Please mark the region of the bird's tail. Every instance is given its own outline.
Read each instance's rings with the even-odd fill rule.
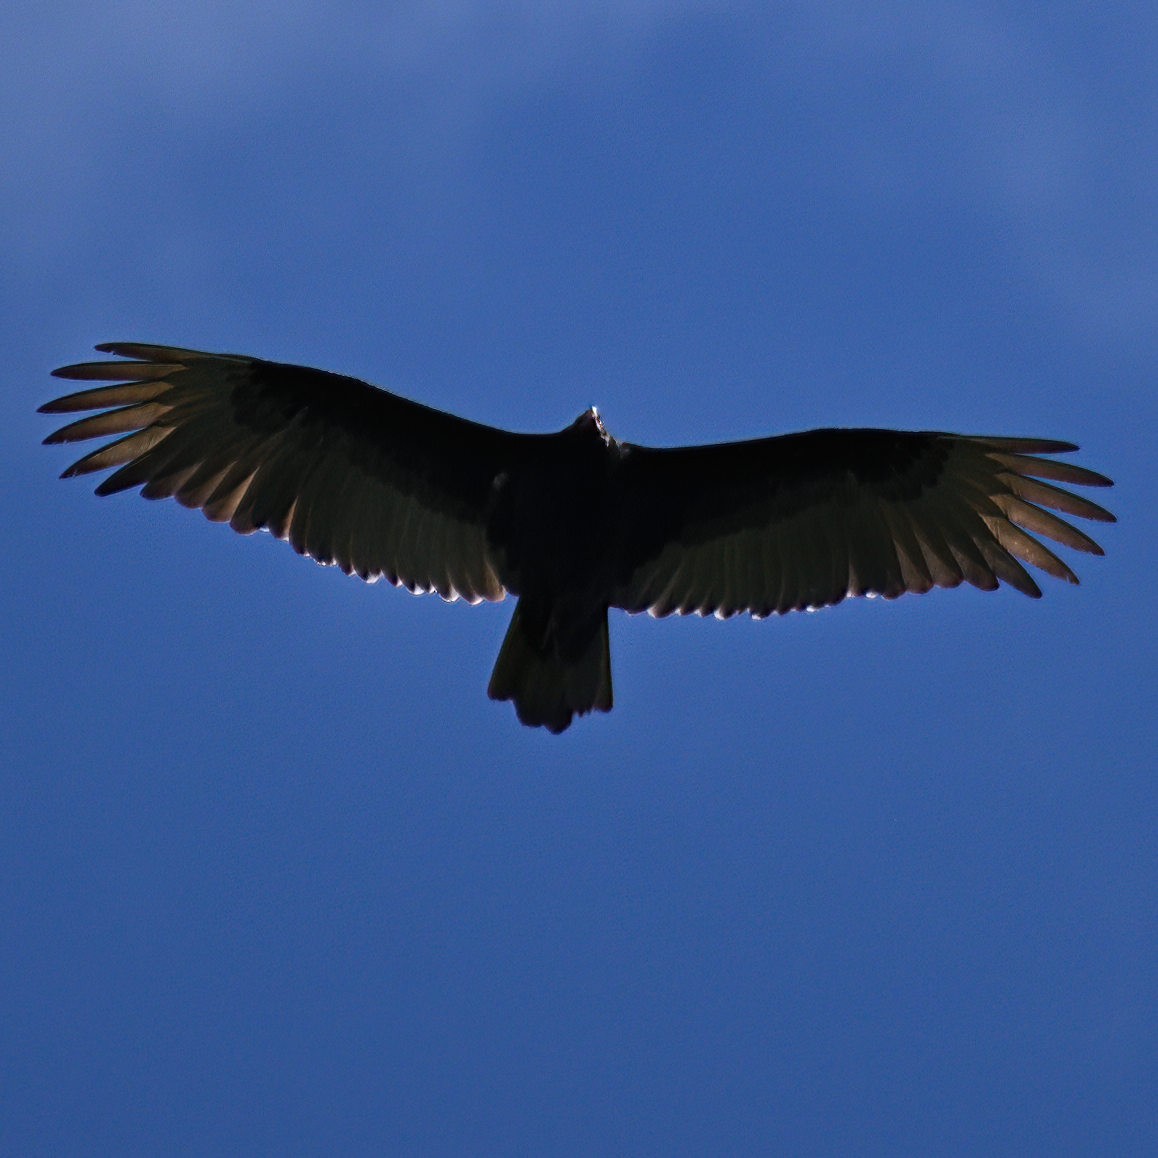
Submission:
[[[492,700],[513,700],[519,720],[528,726],[544,726],[555,734],[567,729],[576,713],[581,715],[596,709],[608,712],[612,706],[612,686],[607,615],[606,607],[599,609],[597,616],[582,624],[580,630],[559,630],[558,607],[537,605],[522,598],[516,606],[487,690]]]

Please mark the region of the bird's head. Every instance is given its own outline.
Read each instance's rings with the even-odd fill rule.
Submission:
[[[595,435],[606,445],[610,443],[611,439],[600,417],[596,407],[592,406],[581,414],[565,431],[575,435],[588,437]]]

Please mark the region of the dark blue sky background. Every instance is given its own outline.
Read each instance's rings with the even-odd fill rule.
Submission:
[[[188,5],[17,3],[0,12],[0,186],[5,538],[0,775],[0,1150],[15,1153],[711,1154],[716,1153],[1158,1153],[1158,800],[1154,608],[1158,275],[1158,16],[1152,4],[606,2],[374,4]],[[69,452],[37,445],[54,425],[33,410],[60,389],[47,371],[115,338],[236,351],[341,370],[496,426],[556,430],[593,402],[619,437],[667,445],[863,424],[1068,438],[1116,482],[1105,560],[1079,558],[1080,589],[1049,581],[1043,601],[959,590],[759,623],[611,618],[617,709],[557,737],[523,728],[484,692],[511,606],[451,606],[314,567],[265,535],[243,540],[170,503],[94,498],[85,481],[56,482]]]

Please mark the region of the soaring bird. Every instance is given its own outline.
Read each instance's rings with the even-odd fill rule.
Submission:
[[[245,535],[265,528],[302,554],[360,577],[472,602],[518,597],[488,688],[491,699],[512,701],[521,722],[561,733],[576,715],[613,706],[607,611],[614,606],[631,613],[765,616],[833,605],[852,595],[896,597],[967,583],[986,591],[1007,584],[1036,599],[1042,593],[1023,563],[1075,584],[1076,574],[1035,535],[1090,554],[1104,554],[1092,538],[1052,512],[1102,522],[1115,521],[1108,510],[1057,485],[1107,487],[1109,478],[1048,456],[1077,450],[1074,444],[1050,440],[871,429],[826,429],[731,443],[660,450],[613,439],[593,407],[557,434],[510,433],[429,408],[347,376],[244,356],[134,343],[107,343],[95,348],[125,360],[81,363],[53,371],[59,378],[107,383],[48,402],[43,413],[100,411],[56,430],[47,444],[119,436],[69,466],[62,478],[115,468],[95,489],[100,496],[136,488],[150,500],[170,496]]]

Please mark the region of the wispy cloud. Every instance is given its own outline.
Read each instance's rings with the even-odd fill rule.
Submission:
[[[82,2],[5,6],[0,16],[0,36],[11,51],[0,76],[0,103],[6,128],[0,140],[1,205],[9,222],[36,221],[32,234],[51,244],[44,227],[55,221],[57,240],[65,230],[69,198],[85,195],[107,177],[109,164],[131,165],[143,181],[165,165],[167,141],[183,133],[256,127],[309,92],[333,99],[335,91],[391,93],[400,112],[380,129],[382,137],[421,140],[433,131],[467,131],[501,103],[540,82],[581,84],[591,51],[622,57],[656,30],[718,6],[704,0],[586,0],[533,4],[472,0],[430,4],[420,0],[388,5],[291,0],[272,6],[240,5],[220,1],[190,6],[167,0],[139,0],[98,6]],[[26,250],[32,240],[28,228],[15,228],[8,244]]]
[[[769,100],[801,87],[839,104],[850,75],[936,108],[937,144],[915,176],[903,123],[815,144],[840,152],[862,196],[977,205],[1009,220],[1012,259],[1023,263],[1078,324],[1145,326],[1157,306],[1154,178],[1158,137],[1153,119],[1154,73],[1144,62],[1158,46],[1158,17],[1150,5],[1114,5],[1104,42],[1080,58],[1062,25],[1073,13],[1045,17],[1014,6],[799,0],[774,7],[696,0],[558,0],[537,4],[481,0],[391,4],[290,0],[274,6],[236,5],[223,0],[192,6],[155,0],[95,5],[75,3],[8,5],[0,17],[0,34],[11,51],[0,75],[2,204],[17,251],[65,244],[77,204],[107,180],[109,160],[148,182],[165,165],[167,142],[187,132],[262,131],[266,121],[306,94],[391,92],[380,137],[419,148],[431,137],[470,133],[513,102],[534,99],[543,86],[582,92],[638,67],[654,38],[699,19],[737,28],[736,48],[765,63]],[[1096,67],[1097,53],[1122,53],[1126,68]]]
[[[908,3],[801,0],[784,8],[780,54],[798,83],[812,90],[847,91],[852,76],[871,80],[880,92],[894,86],[936,112],[935,145],[913,164],[911,126],[876,123],[860,142],[835,141],[864,195],[906,202],[974,208],[1005,221],[1011,261],[1024,269],[1070,325],[1105,337],[1150,335],[1158,301],[1158,230],[1158,190],[1152,178],[1158,164],[1158,126],[1152,114],[1158,98],[1158,75],[1150,64],[1158,50],[1158,10],[1147,4],[1117,4],[1102,10],[1033,11],[1014,5],[980,6],[953,1],[914,6]]]

